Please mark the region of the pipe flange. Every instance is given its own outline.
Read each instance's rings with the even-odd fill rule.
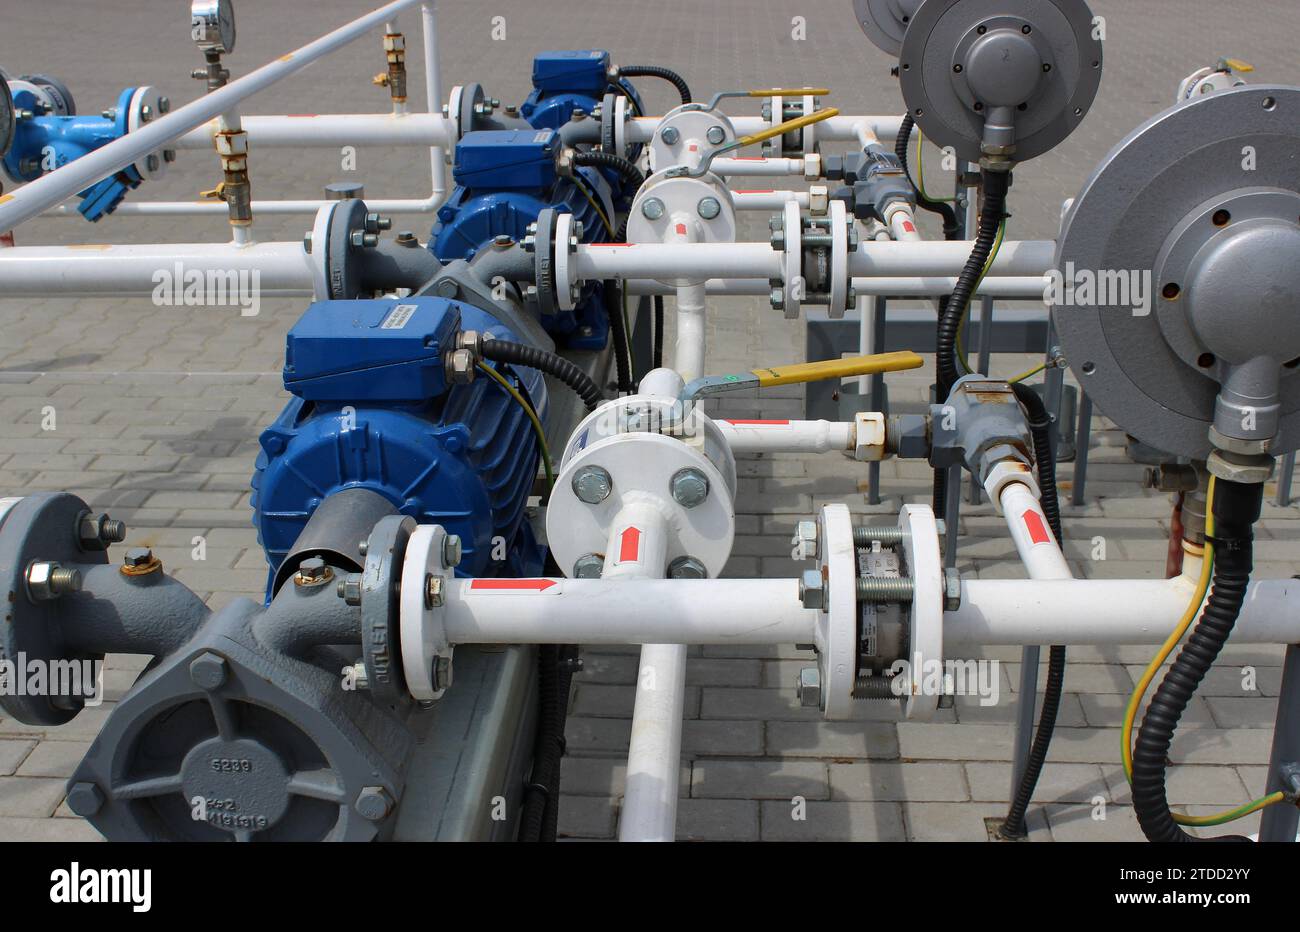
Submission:
[[[452,149],[468,130],[462,127],[461,103],[464,96],[464,87],[460,85],[455,85],[450,90],[446,107],[444,114],[451,123]]]
[[[45,92],[46,104],[51,108],[50,115],[65,116],[75,116],[77,113],[75,101],[71,92],[67,85],[59,79],[45,74],[21,75],[21,80],[25,80],[41,88]]]
[[[1286,243],[1300,242],[1300,212],[1288,222],[1283,212],[1300,192],[1294,154],[1300,147],[1300,88],[1249,86],[1213,94],[1168,110],[1135,130],[1108,155],[1070,207],[1057,248],[1053,317],[1071,367],[1100,410],[1143,443],[1170,454],[1204,460],[1213,449],[1207,430],[1215,421],[1222,360],[1239,362],[1260,351],[1288,355],[1295,332],[1285,309],[1298,264]],[[1300,447],[1300,383],[1279,357],[1270,374],[1276,385],[1276,434],[1270,451],[1277,456]],[[1094,285],[1087,299],[1074,294],[1084,275]],[[1256,248],[1260,237],[1283,246],[1265,253]]]
[[[128,132],[133,132],[164,115],[169,106],[167,98],[151,86],[144,86],[136,89],[132,95],[128,109],[126,125]],[[143,179],[148,180],[162,178],[166,173],[168,162],[164,155],[165,145],[132,163]]]
[[[377,702],[389,705],[398,704],[408,696],[402,662],[399,617],[398,586],[409,541],[417,525],[413,517],[398,515],[390,515],[378,521],[368,539],[361,583],[361,628],[363,656],[370,693]]]
[[[829,203],[829,219],[832,244],[830,254],[828,316],[832,319],[843,319],[846,312],[853,304],[850,300],[851,289],[848,268],[848,237],[850,221],[848,217],[844,201],[837,198]]]
[[[903,530],[903,551],[907,568],[914,585],[909,617],[909,654],[904,675],[908,676],[907,689],[901,691],[904,717],[914,721],[928,721],[933,718],[948,687],[947,676],[934,677],[933,670],[943,670],[943,618],[946,587],[943,559],[935,517],[928,505],[904,505],[898,524]],[[942,691],[933,688],[936,681],[945,684]]]
[[[708,152],[735,141],[737,137],[734,127],[727,115],[715,110],[706,110],[697,104],[686,104],[669,111],[660,121],[650,143],[650,166],[653,173],[679,166],[696,167]]]
[[[803,222],[799,205],[795,200],[786,201],[783,211],[784,239],[784,253],[783,312],[786,319],[794,320],[799,318],[803,299],[807,293],[807,287],[803,272],[803,260],[802,237]]]
[[[1080,124],[1095,99],[1102,73],[1102,42],[1094,36],[1093,15],[1084,0],[928,0],[917,9],[903,39],[900,64],[901,89],[914,120],[937,145],[953,147],[959,157],[973,163],[992,153],[984,144],[997,140],[1005,150],[995,155],[1020,163],[1054,148]],[[1007,131],[993,132],[994,120]]]
[[[820,572],[824,592],[822,610],[815,633],[822,687],[820,701],[825,718],[829,720],[846,720],[853,717],[858,650],[857,551],[854,543],[852,517],[847,506],[840,504],[824,506],[818,517]]]
[[[355,231],[365,231],[365,220],[368,210],[365,202],[359,199],[344,199],[330,206],[324,237],[320,239],[325,254],[319,259],[325,265],[326,285],[326,295],[328,299],[349,300],[361,297],[361,270],[359,264],[349,261],[353,249],[352,236]],[[313,256],[317,248],[318,237],[313,231]]]
[[[622,151],[617,144],[616,121],[616,102],[622,95],[609,92],[604,95],[600,109],[601,131],[601,150],[607,153],[622,155]]]
[[[0,529],[0,578],[5,586],[3,620],[0,624],[0,656],[53,669],[54,664],[71,660],[102,659],[102,655],[91,656],[73,653],[62,635],[66,623],[60,599],[34,600],[29,597],[26,577],[29,566],[38,561],[73,565],[103,565],[109,561],[104,551],[82,551],[79,540],[79,519],[89,508],[79,497],[63,492],[34,493],[12,503],[5,511]],[[9,715],[27,724],[56,726],[71,720],[84,706],[84,697],[70,696],[34,695],[15,689],[0,690],[0,707]]]
[[[629,243],[669,243],[689,235],[694,242],[735,243],[737,224],[734,202],[725,182],[717,175],[707,173],[699,177],[669,176],[661,172],[650,177],[637,193],[627,220],[627,238]],[[669,285],[703,284],[706,278],[684,279],[675,277],[659,280]]]
[[[449,685],[453,648],[448,642],[443,621],[443,600],[454,571],[444,565],[446,530],[439,525],[419,525],[411,533],[402,563],[398,602],[400,622],[400,651],[402,670],[409,694],[419,702],[428,702],[440,699]]]
[[[876,47],[892,56],[898,56],[903,46],[903,41],[912,18],[923,0],[854,0],[853,4],[856,18],[864,33]]]
[[[552,316],[559,312],[556,288],[555,269],[555,231],[558,212],[552,208],[546,208],[539,212],[535,225],[533,254],[536,293],[539,312],[544,317]]]
[[[554,244],[554,287],[556,299],[559,308],[564,311],[572,311],[576,306],[579,288],[578,283],[572,278],[572,252],[577,239],[573,215],[567,212],[560,212],[556,217]]]

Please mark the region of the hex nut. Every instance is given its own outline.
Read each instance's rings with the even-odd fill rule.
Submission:
[[[799,596],[803,608],[821,610],[825,608],[825,595],[824,580],[819,570],[806,570],[801,577],[799,587]]]
[[[585,465],[576,470],[571,481],[571,487],[577,498],[585,503],[595,505],[603,501],[612,493],[613,481],[609,472],[600,466],[594,465]]]
[[[674,579],[708,579],[707,569],[701,560],[688,555],[675,558],[667,567],[667,577]]]
[[[603,571],[604,558],[598,554],[590,553],[578,558],[575,562],[572,573],[573,578],[586,579],[600,578]]]
[[[443,549],[443,561],[446,567],[450,568],[454,568],[461,563],[463,556],[463,541],[458,535],[448,534],[444,540]]]
[[[195,685],[206,691],[212,691],[217,689],[225,683],[228,672],[226,659],[210,651],[206,651],[191,661],[189,668],[190,676]]]
[[[333,578],[333,572],[322,557],[310,557],[301,561],[294,577],[295,585],[299,587],[313,587],[322,585]]]
[[[351,573],[339,580],[337,587],[337,596],[341,598],[350,606],[357,606],[361,604],[361,591],[362,575],[357,573]]]
[[[817,667],[805,667],[800,670],[796,686],[796,692],[802,706],[808,708],[821,708],[821,681],[820,672]]]
[[[686,467],[677,471],[670,480],[670,491],[675,501],[683,507],[689,509],[697,507],[708,498],[710,487],[709,479],[702,471],[694,467]]]
[[[154,558],[151,549],[147,547],[129,548],[124,556],[123,563],[124,566],[134,568],[142,568],[152,562]]]
[[[84,817],[92,816],[99,812],[105,801],[105,796],[96,784],[82,781],[73,785],[67,794],[67,803],[70,809],[77,815]]]
[[[795,559],[805,560],[818,559],[818,526],[816,521],[810,520],[798,521],[792,541]]]
[[[961,594],[962,590],[960,574],[955,567],[947,567],[944,572],[944,612],[954,612],[959,610],[961,605]]]
[[[58,562],[44,561],[36,561],[29,566],[26,575],[26,579],[29,596],[35,601],[46,601],[55,599],[66,593],[80,590],[82,586],[82,577],[79,569],[63,567]]]
[[[665,210],[665,205],[660,199],[653,197],[649,197],[644,200],[641,205],[641,213],[645,218],[654,221],[663,217]]]
[[[381,821],[390,814],[395,804],[393,798],[383,786],[367,786],[360,791],[355,803],[355,809],[362,817],[370,821]]]
[[[435,690],[444,690],[450,688],[453,679],[452,668],[452,657],[439,655],[434,658],[433,667],[432,685]]]

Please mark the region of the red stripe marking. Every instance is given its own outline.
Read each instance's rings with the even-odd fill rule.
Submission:
[[[692,144],[688,147],[688,151],[693,152],[698,152],[698,145]]]
[[[787,420],[740,419],[724,419],[724,422],[737,426],[788,426],[791,422]]]
[[[519,591],[523,590],[543,591],[557,585],[557,581],[553,579],[541,578],[533,579],[475,579],[470,582],[470,589],[475,590]]]
[[[916,227],[909,221],[904,220],[903,227],[904,231],[908,233],[912,233],[916,231]]]
[[[676,225],[676,233],[679,235],[686,235],[687,231],[685,224],[680,223]]]
[[[1050,534],[1038,512],[1032,509],[1027,509],[1022,517],[1030,536],[1031,541],[1035,544],[1047,544],[1051,542]]]
[[[640,529],[634,526],[629,526],[620,534],[620,548],[619,563],[639,562],[641,534]]]

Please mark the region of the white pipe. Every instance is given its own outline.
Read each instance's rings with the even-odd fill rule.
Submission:
[[[714,421],[734,453],[821,453],[853,450],[856,431],[852,422],[832,422],[821,420],[718,419]]]
[[[1059,645],[1074,646],[1160,645],[1175,627],[1193,595],[1194,583],[1184,576],[1165,580],[1128,580],[1094,579],[1032,581],[1016,580],[964,580],[960,608],[944,615],[944,646],[947,653],[987,646]],[[1300,595],[1300,580],[1258,580],[1249,586],[1243,609],[1233,629],[1230,644],[1300,644],[1300,613],[1295,609]]]
[[[339,148],[345,146],[447,146],[451,139],[451,122],[439,112],[397,114],[387,112],[359,114],[317,114],[244,116],[241,121],[251,148],[296,147]],[[217,119],[207,122],[176,139],[172,147],[177,149],[200,150],[212,148],[214,134],[219,128]]]
[[[421,0],[395,0],[390,3],[168,114],[36,180],[12,193],[0,196],[0,230],[8,230],[62,202],[99,180],[114,173],[219,115],[231,111],[242,100],[350,42],[383,23],[393,15]]]
[[[623,505],[611,524],[601,579],[661,577],[666,571],[668,538],[666,530],[667,519],[663,511],[651,500],[632,500]]]
[[[1073,575],[1043,511],[1037,495],[1024,482],[1012,481],[1004,486],[998,499],[1003,516],[1019,555],[1031,580],[1071,579]]]
[[[950,294],[955,286],[956,278],[876,278],[854,277],[851,284],[859,296],[916,297],[932,297]],[[1013,300],[1024,300],[1041,302],[1047,281],[1044,277],[987,277],[975,294]],[[708,295],[768,295],[772,287],[766,279],[735,278],[726,280],[711,278],[705,283]],[[673,286],[646,279],[633,279],[629,281],[629,295],[655,294],[670,295],[676,291]]]
[[[110,217],[144,216],[225,216],[228,211],[227,205],[222,201],[207,200],[203,201],[158,201],[124,202],[114,209]],[[427,199],[364,199],[370,211],[388,215],[431,214],[444,200],[445,192],[435,190]],[[330,200],[252,200],[253,214],[275,215],[314,214],[321,208],[338,202]],[[75,202],[67,202],[46,212],[41,216],[81,217]]]
[[[731,157],[719,157],[712,160],[710,170],[715,174],[731,177],[768,177],[801,176],[805,173],[805,160],[801,158]]]
[[[645,278],[667,280],[682,278],[709,278],[782,279],[783,255],[768,243],[676,243],[580,244],[573,259],[574,272],[580,280],[605,280],[613,278]],[[972,244],[966,241],[866,242],[849,254],[849,272],[854,278],[950,276],[967,261]],[[1044,286],[1042,277],[1053,267],[1055,247],[1054,241],[1005,242],[991,270],[992,276],[1031,277],[1041,298]]]
[[[422,5],[422,33],[425,63],[426,109],[430,115],[441,117],[442,95],[441,86],[440,61],[437,44],[436,7],[434,0],[427,0]],[[432,190],[432,197],[442,201],[447,191],[445,150],[435,145],[430,151]],[[450,128],[448,128],[447,148],[451,148],[452,142]]]
[[[183,275],[223,276],[246,273],[245,280],[262,296],[294,296],[314,294],[310,260],[300,243],[280,243],[238,245],[231,243],[204,243],[157,245],[96,245],[28,246],[0,250],[0,287],[6,297],[115,294],[128,295],[152,295],[160,287],[160,280],[180,269]]]
[[[865,125],[879,138],[896,139],[902,120],[902,116],[840,116],[833,117],[816,124],[816,137],[821,142],[834,141],[838,142],[858,140],[861,123]],[[658,116],[648,116],[627,121],[625,132],[627,143],[646,143],[652,140],[662,119]],[[760,116],[737,116],[729,118],[738,137],[751,135],[770,128],[771,123]]]
[[[809,208],[810,196],[808,191],[774,190],[732,190],[731,195],[736,210],[782,210],[787,202],[794,201],[803,209]]]

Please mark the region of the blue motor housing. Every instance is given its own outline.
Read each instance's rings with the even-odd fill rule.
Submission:
[[[438,221],[433,227],[429,247],[440,260],[469,259],[490,246],[494,237],[504,234],[520,242],[543,209],[551,208],[570,213],[583,225],[583,243],[607,242],[612,239],[604,223],[615,224],[611,188],[601,171],[591,168],[577,168],[575,179],[559,175],[556,162],[562,146],[558,134],[551,130],[504,130],[467,133],[456,147],[454,175],[457,186],[438,212]],[[573,348],[598,349],[605,345],[608,327],[599,282],[586,285],[573,311],[544,316],[540,322],[563,344]]]
[[[289,332],[283,380],[295,396],[262,435],[252,483],[253,520],[269,564],[268,598],[276,571],[318,506],[329,494],[361,487],[381,495],[421,523],[438,523],[463,540],[463,558],[457,572],[466,576],[537,575],[545,557],[525,519],[525,508],[537,472],[539,451],[527,414],[494,380],[481,376],[466,386],[446,384],[443,357],[459,329],[476,330],[499,339],[520,339],[492,315],[470,305],[431,296],[389,300],[329,301],[314,303]],[[541,374],[521,367],[508,376],[545,422],[548,395]]]
[[[137,88],[126,88],[120,95],[113,116],[83,115],[37,115],[17,122],[11,149],[3,160],[4,171],[14,182],[30,182],[127,134],[130,104]],[[79,193],[82,200],[79,211],[92,222],[113,211],[129,191],[139,186],[144,178],[132,164]],[[32,110],[38,102],[31,90],[21,89],[13,94],[15,111]]]

